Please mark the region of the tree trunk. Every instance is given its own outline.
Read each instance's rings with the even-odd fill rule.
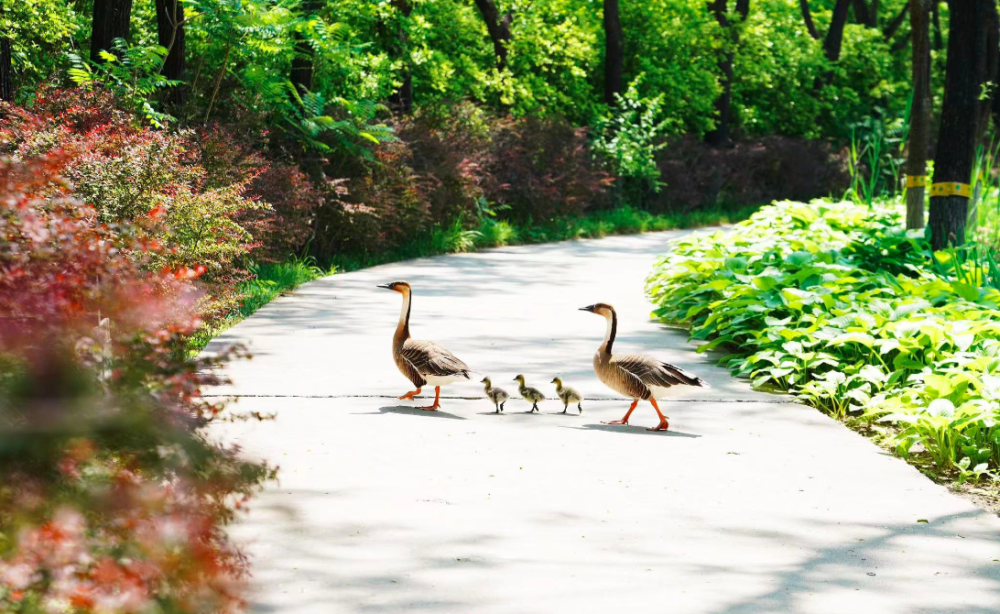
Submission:
[[[823,43],[824,52],[826,59],[832,62],[838,61],[840,56],[842,45],[844,28],[847,22],[848,13],[850,6],[850,0],[837,0],[834,6],[831,22]]]
[[[939,9],[940,0],[932,0],[932,18],[934,38],[934,50],[941,50],[943,47],[942,31],[941,29]]]
[[[156,8],[158,39],[159,44],[167,49],[168,53],[163,63],[162,74],[169,80],[179,80],[185,68],[185,43],[184,10],[182,0],[156,0]]]
[[[395,112],[402,114],[408,114],[412,111],[413,103],[413,95],[412,74],[407,56],[408,36],[406,29],[401,27],[398,31],[393,51],[397,57],[402,60],[401,86],[390,95],[390,105]],[[408,19],[412,13],[413,7],[410,0],[393,0],[392,3],[404,18]]]
[[[494,0],[474,0],[482,15],[492,42],[497,60],[497,67],[501,72],[506,67],[508,50],[507,46],[511,37],[510,26],[513,16],[508,12],[501,17]]]
[[[865,0],[853,0],[853,9],[857,22],[868,27],[877,27],[877,17],[873,17],[873,13],[870,10]]]
[[[804,22],[808,32],[814,40],[818,40],[821,38],[817,29],[816,28],[812,18],[808,0],[800,0],[800,6]]]
[[[11,102],[14,100],[14,92],[12,74],[12,61],[11,40],[6,37],[0,38],[0,100]]]
[[[925,182],[930,133],[930,82],[929,0],[911,0],[909,4],[912,44],[912,68],[913,98],[911,108],[907,165],[907,175],[925,178],[916,182]],[[924,185],[908,185],[906,189],[906,228],[911,229],[924,228],[925,190]]]
[[[113,41],[119,38],[128,40],[130,33],[130,21],[132,6],[132,0],[94,0],[90,57],[91,61],[100,62],[100,51],[113,51]]]
[[[884,37],[886,41],[890,41],[905,20],[907,15],[911,9],[909,0],[908,0],[898,14],[890,22],[887,26],[884,32]]]
[[[723,30],[731,39],[731,45],[718,65],[722,76],[721,83],[723,90],[715,101],[715,109],[717,116],[715,127],[705,135],[705,141],[716,148],[727,145],[730,140],[731,111],[734,49],[738,43],[738,34],[732,29],[727,17],[728,0],[712,0],[708,7]],[[736,10],[742,20],[746,20],[749,10],[749,0],[737,0]]]
[[[990,0],[950,0],[950,30],[948,40],[945,89],[935,161],[934,186],[964,186],[968,191],[977,139],[980,85],[986,80],[986,50]],[[932,246],[936,251],[951,245],[964,245],[969,195],[949,193],[937,195],[932,188],[929,218]]]
[[[616,105],[616,95],[620,95],[623,90],[623,77],[624,45],[623,30],[620,18],[618,0],[603,0],[603,23],[606,41],[604,71],[605,81],[604,98],[607,105]]]
[[[301,95],[311,91],[313,87],[313,69],[314,51],[312,47],[300,31],[296,30],[294,34],[294,51],[289,78],[292,85]],[[321,0],[303,0],[301,7],[302,17],[310,17],[321,10]]]

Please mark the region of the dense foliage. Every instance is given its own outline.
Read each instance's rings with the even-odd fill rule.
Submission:
[[[783,202],[766,207],[731,232],[701,233],[678,240],[649,277],[648,288],[662,320],[690,325],[694,338],[707,341],[699,351],[718,349],[728,353],[719,361],[760,388],[789,391],[836,417],[884,428],[882,439],[902,455],[931,461],[939,470],[977,479],[988,470],[1000,469],[1000,291],[982,284],[990,272],[977,261],[942,251],[935,256],[943,264],[935,266],[921,231],[905,231],[898,208],[872,208],[847,202],[814,202],[810,204]]]
[[[225,415],[223,405],[200,398],[200,386],[213,381],[202,372],[214,363],[188,360],[184,340],[199,324],[196,309],[200,292],[193,282],[204,269],[199,266],[169,266],[165,248],[147,237],[157,219],[101,223],[99,211],[78,201],[65,178],[78,163],[74,153],[63,150],[37,155],[24,162],[0,160],[0,326],[0,559],[0,608],[5,612],[139,612],[152,610],[195,614],[237,611],[241,606],[240,583],[246,572],[246,560],[223,530],[272,469],[240,459],[235,448],[209,441],[200,429]]]

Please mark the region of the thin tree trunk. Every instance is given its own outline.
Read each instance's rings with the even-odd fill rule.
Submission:
[[[705,139],[708,144],[718,147],[728,144],[730,140],[732,91],[734,51],[733,50],[738,43],[738,36],[732,28],[727,16],[728,8],[728,0],[713,0],[707,5],[724,32],[731,38],[731,47],[727,50],[719,65],[723,90],[715,101],[715,109],[717,117],[715,127],[705,135]],[[749,0],[737,0],[736,10],[742,21],[746,19],[749,11]]]
[[[0,100],[11,102],[14,100],[14,93],[12,73],[12,58],[11,41],[7,36],[0,39]]]
[[[939,8],[940,0],[932,0],[932,18],[934,38],[934,50],[940,50],[943,48],[942,29],[941,29]]]
[[[890,22],[887,26],[884,32],[884,37],[886,41],[891,40],[905,20],[908,14],[911,9],[909,0],[894,18]]]
[[[848,13],[850,6],[850,0],[837,0],[834,6],[833,13],[830,25],[823,43],[824,53],[827,60],[834,62],[839,61],[842,45],[844,28],[847,22]]]
[[[930,133],[930,46],[928,22],[929,18],[929,0],[911,0],[909,4],[912,42],[912,68],[913,98],[911,108],[907,165],[907,175],[922,179],[908,180],[908,183],[917,183],[906,188],[906,228],[911,229],[924,228],[925,186],[918,183],[926,182],[926,172]]]
[[[407,52],[408,46],[408,35],[406,29],[402,27],[398,30],[394,52],[402,62],[402,82],[398,89],[394,91],[390,97],[390,105],[397,113],[408,114],[412,111],[413,103],[413,94],[412,73]],[[413,8],[412,2],[408,0],[393,0],[393,4],[405,20],[411,16]]]
[[[979,124],[979,99],[980,87],[986,78],[986,48],[990,0],[949,0],[950,14],[945,91],[935,161],[935,186],[943,186],[948,193],[936,194],[933,188],[930,201],[929,224],[933,249],[938,250],[948,246],[964,244],[969,200],[969,187]],[[954,193],[962,190],[963,185],[966,193]]]
[[[800,0],[800,6],[804,22],[808,32],[814,40],[820,40],[821,37],[813,21],[808,0]]]
[[[605,102],[609,105],[615,105],[616,96],[621,94],[623,90],[623,78],[624,44],[623,30],[620,17],[618,0],[604,0],[603,7],[603,22],[606,41],[604,72],[605,80],[604,96]]]
[[[300,32],[296,31],[294,35],[294,53],[289,78],[291,83],[301,95],[313,90],[314,49]],[[300,7],[304,17],[314,16],[321,8],[320,0],[305,0]]]
[[[877,21],[873,21],[873,15],[868,6],[865,0],[853,0],[853,9],[857,22],[870,28],[877,27]]]
[[[492,42],[497,60],[497,67],[501,72],[506,67],[508,54],[507,45],[511,39],[510,25],[513,17],[509,12],[501,16],[493,0],[474,0],[482,15]]]
[[[130,22],[132,6],[132,0],[94,0],[90,56],[91,61],[100,62],[100,51],[113,51],[113,41],[119,38],[128,40],[130,35]]]
[[[891,53],[895,53],[905,49],[906,46],[910,44],[911,38],[911,33],[906,36],[900,37],[896,42],[891,45],[890,50]]]
[[[228,60],[231,49],[231,42],[227,40],[222,66],[215,82],[213,90],[206,112],[205,119],[206,124],[210,116],[223,78],[227,69]]]
[[[162,69],[162,73],[167,79],[174,80],[180,79],[185,68],[185,43],[184,10],[182,0],[156,0],[156,7],[158,43],[168,50]]]

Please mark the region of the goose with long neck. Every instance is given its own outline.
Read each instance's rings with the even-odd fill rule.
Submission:
[[[703,380],[679,368],[649,356],[638,354],[614,355],[612,349],[617,331],[617,313],[611,305],[603,303],[597,303],[580,309],[600,315],[606,319],[606,331],[604,339],[594,356],[594,370],[600,380],[611,389],[631,399],[632,403],[624,417],[608,423],[614,425],[627,425],[630,417],[640,400],[649,400],[659,418],[659,425],[648,430],[667,430],[670,426],[668,420],[657,405],[657,398],[664,396],[668,389],[676,385],[708,387]]]
[[[435,399],[433,405],[419,408],[430,411],[437,410],[440,406],[440,386],[464,379],[469,379],[469,367],[449,351],[435,342],[414,340],[410,335],[409,327],[412,299],[412,289],[409,283],[404,281],[396,281],[378,286],[402,294],[403,299],[398,323],[393,338],[392,352],[394,360],[400,372],[412,382],[416,389],[399,397],[400,400],[414,400],[415,395],[419,394],[424,386],[429,384],[435,386]]]

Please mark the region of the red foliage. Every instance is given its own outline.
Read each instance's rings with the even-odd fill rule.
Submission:
[[[188,360],[183,337],[199,324],[194,308],[200,293],[192,281],[206,271],[203,265],[155,268],[149,263],[162,261],[166,248],[149,233],[162,213],[130,221],[100,222],[96,210],[73,197],[73,184],[62,177],[81,157],[69,147],[19,161],[0,157],[0,473],[0,611],[138,612],[162,609],[187,614],[227,613],[241,609],[240,582],[246,573],[246,559],[226,537],[224,527],[261,481],[274,475],[268,467],[239,460],[236,449],[208,442],[197,430],[222,413],[223,404],[202,399],[200,389],[213,378],[201,374],[214,362]]]
[[[714,148],[691,136],[675,140],[656,157],[665,187],[657,194],[648,195],[646,207],[653,212],[693,210],[720,204],[738,206],[757,205],[780,199],[787,199],[805,202],[818,197],[843,194],[849,182],[845,162],[827,142],[805,139],[773,136],[739,143],[731,148]]]
[[[594,161],[584,131],[562,120],[496,118],[467,102],[437,112],[433,110],[397,120],[395,127],[399,140],[379,145],[373,163],[363,164],[353,160],[335,160],[329,166],[330,172],[346,178],[335,186],[346,188],[346,193],[328,194],[321,209],[315,233],[314,253],[323,260],[339,253],[369,254],[400,247],[420,236],[429,234],[434,226],[450,226],[457,218],[474,227],[478,222],[480,199],[507,206],[500,216],[522,221],[542,222],[561,215],[577,215],[589,208],[608,205],[607,190],[614,180]]]
[[[600,208],[607,205],[606,193],[615,180],[596,162],[587,144],[586,131],[559,119],[530,118],[504,121],[493,131],[491,156],[484,169],[489,182],[486,192],[489,199],[511,206],[510,217],[520,221],[532,220],[539,222],[559,216],[578,215],[590,208]]]
[[[238,132],[232,129],[216,125],[199,133],[200,163],[207,172],[209,186],[230,184],[250,178],[246,195],[270,204],[270,209],[247,210],[239,218],[240,223],[251,232],[260,247],[254,254],[257,259],[278,260],[301,250],[312,235],[316,212],[323,202],[322,194],[315,188],[307,175],[295,164],[266,160],[261,152],[266,142],[266,134]]]

